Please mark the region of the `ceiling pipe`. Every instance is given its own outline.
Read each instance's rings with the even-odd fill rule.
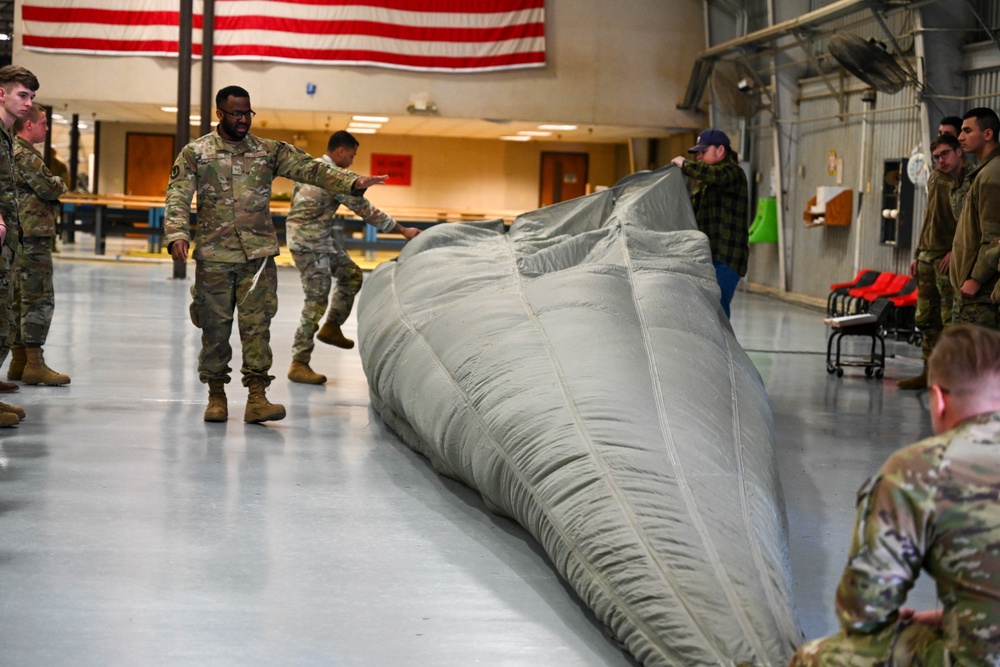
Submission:
[[[759,45],[771,42],[798,32],[816,29],[822,25],[864,9],[869,9],[873,12],[897,10],[910,10],[938,0],[916,0],[904,2],[893,2],[889,0],[839,0],[827,6],[801,16],[723,43],[703,51],[696,59],[684,98],[676,107],[681,110],[694,110],[702,97],[715,61],[733,52],[749,53],[758,49]],[[790,46],[798,46],[794,43]]]

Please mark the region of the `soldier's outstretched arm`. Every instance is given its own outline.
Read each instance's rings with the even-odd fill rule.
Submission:
[[[411,228],[404,228],[396,222],[393,218],[376,207],[363,196],[334,195],[334,199],[351,210],[367,224],[383,232],[394,232],[403,234],[409,240],[415,233],[411,235],[402,230]]]
[[[418,228],[412,227],[406,227],[397,223],[394,231],[404,236],[408,240],[410,240],[419,234],[422,230]]]
[[[378,176],[363,176],[356,179],[353,186],[353,190],[363,190],[374,185],[377,185],[385,182],[390,177],[387,175],[380,175]]]
[[[298,182],[306,183],[320,187],[334,194],[360,196],[365,188],[384,182],[388,175],[363,177],[358,174],[315,159],[304,151],[284,142],[275,142],[274,155],[275,162],[274,173]]]

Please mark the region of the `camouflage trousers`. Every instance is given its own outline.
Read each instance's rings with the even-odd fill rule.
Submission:
[[[228,365],[233,355],[230,340],[235,312],[237,317],[242,351],[242,382],[245,387],[251,378],[263,378],[268,385],[273,378],[268,372],[272,364],[272,353],[270,345],[270,323],[277,311],[277,272],[273,257],[238,263],[200,261],[196,263],[195,282],[191,289],[192,299],[190,310],[192,322],[202,330],[202,347],[199,357],[199,378],[204,384],[216,379],[229,383],[231,369]]]
[[[939,258],[932,261],[917,261],[917,269],[918,291],[915,318],[915,323],[922,335],[922,359],[926,361],[944,328],[951,324],[955,299],[955,293],[948,273],[938,269]]]
[[[791,660],[790,667],[949,667],[952,663],[940,631],[925,624],[900,622],[871,635],[837,633],[829,637],[810,641],[801,646]]]
[[[14,250],[5,243],[0,248],[0,365],[5,361],[15,337],[15,329],[13,305],[13,292],[17,278],[14,268],[15,256]]]
[[[14,331],[13,343],[31,346],[41,346],[45,344],[52,320],[54,307],[53,268],[52,248],[53,236],[33,236],[24,238],[22,242],[22,251],[17,257],[15,264],[17,276],[13,292]]]
[[[355,297],[362,285],[363,275],[361,270],[341,248],[335,248],[331,251],[315,252],[291,250],[292,257],[300,273],[305,297],[299,325],[294,336],[292,348],[292,359],[308,364],[315,346],[314,338],[324,314],[328,314],[328,319],[335,324],[342,325],[347,319],[352,309]],[[331,298],[334,277],[336,284]]]
[[[978,324],[996,330],[1000,330],[1000,311],[997,304],[991,301],[988,289],[985,293],[981,290],[979,294],[972,299],[967,299],[956,293],[952,323],[957,324],[969,323]]]

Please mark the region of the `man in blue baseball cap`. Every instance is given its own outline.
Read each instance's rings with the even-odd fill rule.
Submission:
[[[748,180],[738,161],[737,154],[732,150],[729,137],[721,130],[709,128],[699,135],[696,145],[687,151],[696,157],[692,161],[682,156],[675,157],[672,161],[692,183],[691,199],[699,230],[706,234],[710,243],[712,258],[721,292],[721,303],[726,314],[730,317],[730,305],[740,279],[747,272],[749,253]]]

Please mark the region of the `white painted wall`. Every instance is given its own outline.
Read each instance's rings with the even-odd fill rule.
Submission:
[[[625,4],[599,0],[547,0],[546,17],[548,64],[543,68],[475,74],[419,73],[364,67],[329,67],[243,62],[216,62],[214,76],[217,88],[234,83],[250,90],[256,108],[402,114],[412,94],[427,93],[445,116],[463,118],[505,118],[542,121],[551,119],[580,124],[607,124],[652,127],[700,127],[702,118],[674,108],[684,92],[695,56],[705,46],[701,0],[631,0]],[[42,94],[72,100],[98,99],[171,105],[176,99],[176,63],[173,59],[55,55],[23,50],[19,38],[21,28],[19,0],[15,23],[14,62],[33,71],[43,83]],[[317,92],[309,97],[305,91],[308,82],[317,84]],[[197,67],[192,80],[197,87],[200,75]],[[195,89],[192,100],[200,99]]]
[[[545,151],[566,152],[586,152],[589,156],[589,182],[592,187],[613,185],[626,171],[627,153],[625,145],[566,142],[514,142],[377,135],[358,135],[361,146],[352,169],[358,173],[370,174],[370,153],[406,154],[412,157],[411,186],[378,186],[370,191],[369,198],[380,207],[405,206],[423,206],[478,210],[501,210],[528,211],[538,207],[541,153]],[[102,123],[100,147],[102,156],[99,187],[102,193],[124,193],[124,159],[127,132],[137,132],[173,134],[173,125],[147,125],[131,123]],[[317,157],[325,151],[329,134],[325,132],[301,133],[308,142],[303,148]],[[293,132],[260,130],[253,131],[259,136],[293,142]],[[274,185],[274,193],[290,192],[294,184],[284,179],[277,179]]]
[[[333,113],[400,114],[415,94],[425,94],[438,105],[441,116],[461,118],[498,118],[654,128],[665,137],[675,127],[703,128],[705,116],[675,109],[684,93],[696,54],[704,48],[702,0],[631,0],[625,4],[597,0],[547,0],[546,9],[548,64],[543,68],[480,74],[415,73],[366,67],[327,67],[241,62],[215,63],[215,88],[235,84],[250,90],[256,110],[320,110]],[[452,207],[530,210],[538,206],[539,163],[541,151],[588,151],[591,185],[610,185],[628,172],[627,147],[555,141],[520,143],[379,135],[363,138],[357,169],[366,174],[371,151],[412,154],[415,183],[410,187],[386,187],[372,200],[410,206],[437,205]],[[177,71],[174,59],[53,55],[23,50],[17,38],[14,45],[14,62],[33,71],[41,79],[40,101],[48,97],[84,103],[89,100],[167,105],[176,103]],[[126,131],[174,133],[174,127],[102,121],[99,189],[104,194],[124,191],[124,151]],[[308,132],[309,151],[316,156],[325,150],[326,132]],[[270,133],[257,124],[254,133],[292,141],[292,133]],[[17,0],[15,35],[20,35],[20,4]],[[304,93],[308,82],[318,85],[314,96]],[[201,65],[196,65],[191,79],[198,86]],[[192,90],[192,99],[196,104],[200,93]],[[289,187],[278,182],[277,192]]]

